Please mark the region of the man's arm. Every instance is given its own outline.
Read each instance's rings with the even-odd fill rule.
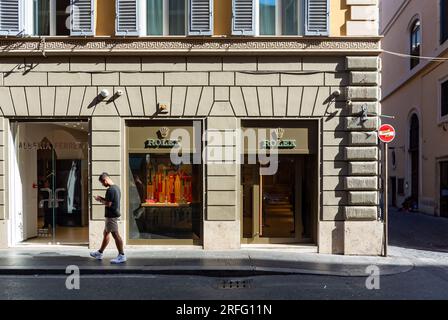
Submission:
[[[95,199],[95,200],[99,202],[107,207],[111,207],[112,206],[112,202],[107,201],[106,199],[100,196],[96,196]]]

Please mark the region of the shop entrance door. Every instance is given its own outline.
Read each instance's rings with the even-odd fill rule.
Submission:
[[[443,217],[448,218],[448,161],[445,161],[440,163],[441,174],[440,177],[440,193],[440,215]]]
[[[11,122],[11,134],[14,146],[10,156],[14,161],[10,162],[12,168],[10,182],[13,191],[10,196],[13,210],[14,230],[13,243],[36,244],[88,244],[88,236],[88,122],[83,122]]]
[[[243,212],[242,216],[243,242],[247,243],[274,244],[298,243],[311,242],[309,224],[313,210],[306,199],[312,196],[312,186],[309,184],[309,190],[305,190],[305,156],[280,155],[278,169],[274,175],[260,175],[260,165],[242,164],[242,194]]]

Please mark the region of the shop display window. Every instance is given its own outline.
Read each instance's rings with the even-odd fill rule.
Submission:
[[[200,236],[201,206],[200,195],[201,179],[201,167],[189,164],[174,165],[171,161],[169,154],[129,154],[130,170],[130,206],[131,212],[130,216],[132,229],[130,233],[131,239],[185,239],[198,240]]]

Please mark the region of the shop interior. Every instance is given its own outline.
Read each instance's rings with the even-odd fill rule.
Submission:
[[[88,122],[69,122],[11,122],[10,128],[11,132],[10,139],[13,146],[9,156],[10,160],[9,176],[10,188],[11,219],[13,228],[12,237],[12,243],[28,245],[39,244],[87,245],[89,238],[88,225],[89,221],[88,214]]]
[[[242,217],[243,237],[250,243],[314,243],[316,234],[316,211],[317,205],[316,190],[317,176],[312,174],[316,169],[316,157],[312,155],[279,155],[279,169],[274,175],[260,175],[260,164],[242,164],[242,193],[243,213]]]

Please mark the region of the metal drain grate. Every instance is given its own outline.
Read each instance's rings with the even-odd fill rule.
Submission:
[[[221,289],[246,289],[251,288],[252,284],[252,280],[247,279],[243,280],[235,280],[229,279],[231,280],[219,280],[218,284],[218,288]]]

